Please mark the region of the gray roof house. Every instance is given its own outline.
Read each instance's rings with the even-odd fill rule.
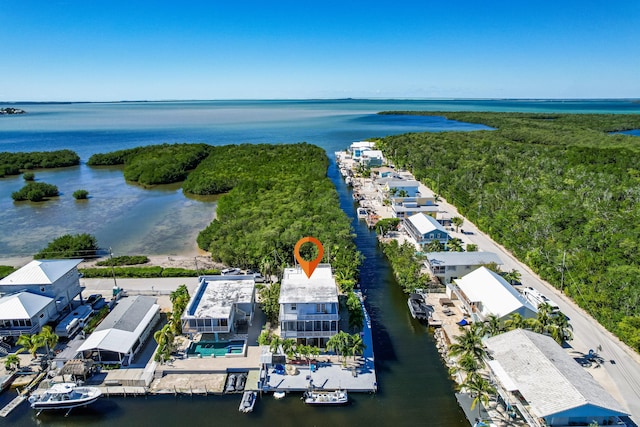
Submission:
[[[412,238],[420,245],[426,245],[435,240],[445,244],[449,241],[449,235],[443,226],[433,217],[423,213],[419,213],[404,219],[404,227]]]
[[[439,279],[441,283],[446,284],[473,271],[483,265],[493,263],[501,266],[502,262],[496,253],[489,252],[483,252],[478,251],[474,252],[427,252],[425,255],[426,259],[423,264],[431,271],[431,273]]]
[[[91,359],[99,363],[129,365],[153,331],[153,328],[160,318],[160,307],[156,302],[156,298],[147,296],[135,296],[120,299],[118,303],[108,315],[78,349],[76,358]]]
[[[309,279],[299,267],[285,269],[281,285],[279,302],[280,306],[279,320],[282,338],[291,338],[304,343],[324,347],[328,339],[338,332],[339,326],[338,292],[336,282],[332,275],[330,264],[319,264]]]
[[[77,265],[83,260],[34,260],[6,277],[0,280],[0,301],[3,307],[3,317],[0,326],[0,336],[38,333],[43,325],[60,317],[71,309],[71,301],[82,292]],[[20,317],[10,318],[10,313],[17,313]]]
[[[483,340],[488,352],[488,362],[492,376],[496,381],[499,394],[506,403],[517,408],[531,426],[587,426],[595,421],[600,425],[626,425],[618,418],[628,415],[627,411],[581,366],[549,336],[539,334],[526,330],[518,329]]]

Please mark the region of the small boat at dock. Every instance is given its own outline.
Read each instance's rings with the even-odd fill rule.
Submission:
[[[239,411],[245,413],[252,412],[256,401],[257,395],[257,391],[244,391],[242,399],[239,407]]]
[[[360,219],[366,219],[368,215],[368,212],[366,208],[359,207],[358,209],[357,207],[357,217]]]
[[[348,403],[348,395],[346,390],[336,390],[332,391],[306,391],[303,395],[303,399],[305,404],[316,405],[343,405]]]
[[[99,388],[88,386],[78,386],[73,383],[60,383],[54,385],[41,394],[35,394],[29,397],[29,402],[32,408],[39,411],[46,410],[68,409],[69,411],[73,408],[81,406],[86,406],[94,402],[100,397],[102,393]]]
[[[408,299],[408,306],[412,317],[419,320],[423,320],[429,318],[429,308],[425,302],[423,296],[417,293],[411,293]]]

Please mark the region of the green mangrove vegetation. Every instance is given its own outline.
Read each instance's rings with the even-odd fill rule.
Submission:
[[[28,182],[19,190],[12,193],[12,197],[14,201],[26,201],[39,202],[47,199],[51,197],[55,197],[59,195],[59,191],[56,185],[41,182],[26,181]]]
[[[159,266],[151,266],[149,267],[124,267],[102,268],[82,268],[78,270],[86,278],[110,278],[114,276],[118,278],[150,278],[173,277],[197,277],[201,275],[219,275],[221,271],[216,269],[200,270],[195,270],[179,268],[166,268]]]
[[[18,152],[14,153],[6,152],[0,152],[0,177],[11,175],[17,175],[23,170],[65,167],[78,165],[80,162],[80,158],[75,152],[66,149],[48,152]]]
[[[121,256],[113,257],[103,260],[97,262],[96,265],[99,266],[117,266],[138,265],[147,263],[150,261],[148,257],[143,255],[132,255],[130,256]]]
[[[118,165],[124,165],[124,176],[126,180],[138,183],[142,185],[152,185],[165,184],[183,181],[187,176],[190,170],[194,169],[201,161],[207,157],[212,147],[205,144],[161,144],[117,151],[104,154],[93,154],[86,163],[91,166]]]
[[[640,128],[640,115],[626,115],[430,112],[426,113],[401,113],[445,116],[449,119],[484,124],[495,129],[483,131],[403,134],[380,139],[377,144],[396,165],[411,170],[415,176],[457,206],[458,210],[499,243],[505,246],[541,276],[572,298],[606,327],[635,349],[640,351],[640,258],[637,251],[640,238],[640,138],[612,132]]]
[[[86,233],[73,235],[67,234],[59,237],[50,242],[47,246],[38,253],[34,255],[34,259],[49,259],[72,258],[88,258],[95,257],[99,248],[95,236]]]
[[[294,144],[272,145],[263,144],[214,147],[210,156],[191,173],[183,185],[184,191],[199,194],[216,194],[220,192],[229,192],[219,199],[216,212],[217,217],[197,238],[199,248],[210,251],[214,260],[230,265],[263,269],[265,264],[280,266],[291,262],[294,246],[299,239],[306,236],[314,236],[323,243],[325,255],[324,262],[330,262],[336,271],[336,278],[344,292],[352,289],[356,282],[361,255],[356,250],[349,218],[340,208],[337,191],[326,175],[328,160],[322,148],[304,143]]]

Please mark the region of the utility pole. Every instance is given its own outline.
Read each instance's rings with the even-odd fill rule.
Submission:
[[[563,253],[563,257],[561,271],[561,293],[564,293],[564,275],[565,267],[566,253],[566,249]]]

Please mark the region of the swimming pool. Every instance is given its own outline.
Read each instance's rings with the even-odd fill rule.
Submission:
[[[217,342],[213,341],[206,341],[192,342],[187,349],[187,357],[225,357],[228,355],[239,355],[244,354],[245,341],[238,340],[236,341],[221,341]]]

